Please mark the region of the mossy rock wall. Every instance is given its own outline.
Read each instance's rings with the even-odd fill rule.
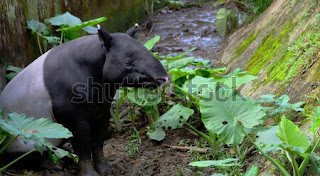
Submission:
[[[143,0],[63,0],[1,0],[0,3],[0,79],[0,90],[3,88],[5,81],[4,77],[6,68],[9,63],[16,66],[25,67],[40,55],[36,40],[36,36],[26,29],[26,22],[29,17],[43,22],[45,19],[68,11],[79,18],[84,21],[103,16],[108,18],[107,22],[102,23],[102,26],[110,32],[123,32],[131,26],[138,22],[143,22],[145,15],[145,11],[143,7]]]
[[[232,70],[239,67],[254,75],[259,76],[259,79],[243,87],[241,92],[257,99],[261,94],[289,94],[293,99],[293,101],[303,100],[309,103],[317,103],[320,93],[319,87],[320,81],[320,12],[319,4],[314,0],[277,0],[261,15],[250,24],[241,28],[228,37],[225,48],[220,58],[222,63],[227,66],[228,70]]]

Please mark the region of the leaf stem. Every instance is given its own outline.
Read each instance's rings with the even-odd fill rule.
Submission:
[[[0,154],[2,154],[10,145],[12,143],[17,139],[19,135],[16,136],[10,139],[10,141],[3,146],[0,151]]]
[[[2,144],[7,137],[7,135],[4,135],[0,142],[0,146]],[[1,153],[0,152],[0,154],[1,154]]]
[[[306,156],[306,159],[305,157],[299,168],[299,175],[303,175],[307,166],[309,162],[310,158],[309,156]],[[315,152],[313,151],[317,150],[318,147],[320,142],[320,137],[314,146],[311,152],[309,153]]]
[[[43,53],[42,48],[40,43],[40,39],[38,34],[36,34],[37,37],[37,41],[40,53],[41,53],[42,56]]]
[[[22,155],[11,162],[5,166],[0,169],[0,174],[2,172],[15,163],[26,156],[35,151],[37,150],[35,149],[33,149],[28,152]]]
[[[213,152],[215,156],[218,156],[218,153],[216,145],[216,139],[214,134],[214,138],[212,138],[209,136],[198,130],[190,124],[188,123],[184,123],[188,126],[194,131],[197,133],[207,141],[210,146],[213,150]]]
[[[291,176],[289,172],[285,169],[283,165],[279,163],[274,159],[265,153],[253,140],[245,131],[241,125],[237,122],[240,128],[245,135],[249,140],[255,147],[259,152],[261,152],[264,157],[265,157],[275,166],[286,176]]]
[[[62,30],[61,32],[60,45],[62,44],[64,36],[64,31]]]

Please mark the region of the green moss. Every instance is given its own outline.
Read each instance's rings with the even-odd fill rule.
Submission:
[[[289,32],[291,32],[295,26],[296,25],[292,25],[292,22],[289,22],[281,32],[279,36],[275,36],[274,33],[276,33],[274,30],[270,32],[271,34],[263,39],[262,42],[261,46],[259,46],[257,50],[249,61],[247,65],[246,66],[246,70],[248,70],[250,74],[256,75],[264,68],[269,65],[270,60],[273,58],[277,55],[279,51],[283,51],[283,48],[286,46],[282,44],[284,43],[288,40],[288,36]],[[281,57],[284,55],[280,53]]]
[[[237,58],[245,52],[243,51],[246,51],[248,47],[252,44],[252,42],[256,40],[257,36],[259,33],[260,32],[255,32],[248,37],[236,48],[234,52],[235,56],[233,60]]]
[[[310,65],[314,63],[314,59],[320,51],[319,44],[320,38],[320,34],[315,29],[305,33],[293,44],[288,48],[285,55],[280,59],[276,60],[268,67],[267,72],[267,79],[263,82],[266,83],[271,81],[275,82],[279,82],[279,81],[283,84],[288,84],[295,76],[309,68]],[[320,74],[320,70],[319,73],[316,73],[316,76]],[[315,78],[316,81],[319,78]]]

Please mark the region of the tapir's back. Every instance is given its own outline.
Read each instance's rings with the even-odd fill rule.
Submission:
[[[3,91],[0,96],[0,107],[4,110],[5,114],[8,114],[14,112],[26,114],[27,116],[32,117],[38,118],[43,117],[47,117],[52,119],[51,100],[47,90],[44,85],[43,74],[43,63],[47,56],[50,51],[48,51],[33,62],[28,66],[12,80],[8,84]]]

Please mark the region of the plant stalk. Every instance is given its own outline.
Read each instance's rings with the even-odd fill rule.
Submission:
[[[264,157],[265,157],[275,166],[286,176],[291,176],[289,172],[285,169],[283,165],[279,163],[274,159],[268,155],[264,152],[262,150],[258,145],[256,145],[252,138],[248,135],[239,123],[237,122],[240,128],[245,135],[249,140],[255,147],[259,152],[261,152]]]
[[[306,159],[305,157],[303,161],[300,165],[299,170],[299,175],[303,175],[307,166],[309,162],[310,158],[309,156],[306,156]],[[320,138],[319,138],[312,150],[311,153],[317,150],[318,147],[320,143]]]
[[[15,163],[26,156],[35,151],[37,150],[35,149],[33,149],[28,152],[22,155],[11,162],[5,166],[0,169],[0,174],[2,172]]]
[[[218,154],[217,150],[216,149],[216,138],[213,139],[209,136],[198,130],[190,124],[188,123],[185,124],[191,128],[191,129],[197,133],[207,141],[210,146],[213,150],[214,155],[217,156]]]
[[[0,140],[0,145],[4,142],[7,137],[7,135],[3,136],[3,137],[1,141]],[[0,152],[0,154],[1,154],[1,153]]]
[[[11,144],[12,143],[17,139],[19,135],[16,136],[10,139],[10,141],[3,146],[0,151],[0,154],[2,154]]]
[[[39,50],[42,56],[43,52],[40,42],[40,39],[38,34],[36,34],[37,38],[37,42],[39,47]]]

